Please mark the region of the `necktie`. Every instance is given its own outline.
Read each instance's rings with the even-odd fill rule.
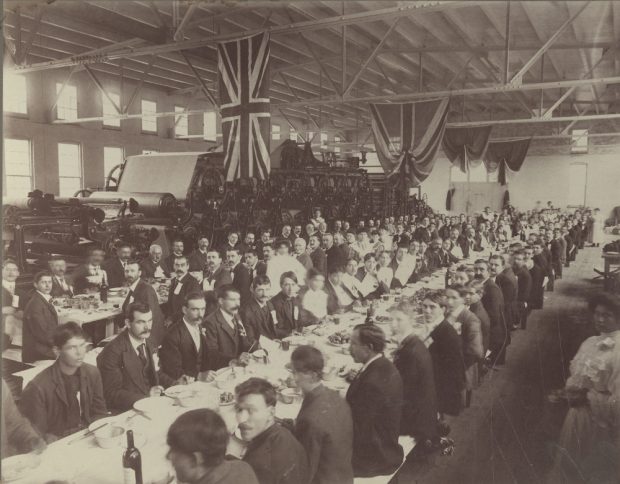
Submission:
[[[145,343],[143,343],[138,346],[138,351],[139,355],[144,367],[145,365],[146,368],[148,359],[147,359]]]

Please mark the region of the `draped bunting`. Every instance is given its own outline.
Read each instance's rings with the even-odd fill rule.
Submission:
[[[445,153],[453,165],[459,166],[462,172],[466,173],[468,166],[475,167],[482,163],[482,158],[487,148],[492,127],[491,125],[482,125],[474,127],[454,127],[446,128],[443,139],[442,146]]]
[[[493,141],[489,143],[484,159],[485,165],[488,171],[492,173],[499,169],[498,180],[502,185],[506,185],[507,181],[507,172],[512,173],[518,172],[523,164],[531,143],[531,138],[521,138],[523,139]]]
[[[451,211],[452,209],[452,202],[454,194],[456,190],[455,188],[450,188],[447,193],[446,202],[446,209],[447,211]]]
[[[398,104],[370,104],[370,110],[372,118],[372,128],[377,154],[387,176],[392,176],[398,173],[413,187],[417,186],[428,177],[434,165],[436,154],[444,134],[448,112],[449,98]]]

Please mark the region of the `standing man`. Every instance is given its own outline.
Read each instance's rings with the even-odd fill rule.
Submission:
[[[228,267],[229,268],[233,286],[237,288],[241,295],[241,300],[242,304],[249,300],[251,296],[251,279],[249,270],[245,265],[241,263],[241,256],[238,248],[232,248],[227,250],[226,255]]]
[[[101,374],[106,401],[109,408],[114,411],[121,412],[131,409],[136,401],[149,396],[160,396],[165,387],[175,383],[164,374],[160,374],[153,356],[155,349],[149,343],[153,318],[152,313],[147,305],[139,302],[133,302],[127,309],[125,322],[126,326],[113,340],[108,343],[97,357],[97,365]]]
[[[516,319],[515,324],[522,328],[520,329],[525,329],[527,317],[529,312],[528,305],[532,288],[532,277],[526,265],[525,256],[523,251],[519,250],[513,253],[513,270],[517,280],[517,287],[518,287],[516,303]]]
[[[65,276],[66,272],[66,262],[64,258],[59,256],[53,256],[48,263],[53,276],[52,281],[52,289],[51,294],[53,298],[68,297],[73,297],[73,288]]]
[[[324,363],[323,356],[319,350],[310,346],[298,346],[291,355],[291,364],[294,378],[304,397],[303,403],[295,421],[295,435],[306,451],[308,458],[309,482],[319,484],[353,484],[352,456],[353,436],[353,422],[350,408],[337,392],[324,386],[322,382]]]
[[[132,248],[128,243],[122,242],[116,246],[116,257],[113,257],[107,260],[102,264],[102,268],[105,270],[108,277],[108,285],[111,287],[118,287],[122,286],[125,280],[124,272],[127,263],[130,259],[132,254]]]
[[[156,244],[152,244],[149,249],[149,256],[142,261],[140,265],[141,267],[141,276],[143,279],[164,278],[170,278],[170,273],[162,262],[162,247]]]
[[[44,271],[36,274],[33,279],[34,291],[24,310],[23,327],[23,338],[22,359],[23,363],[31,363],[40,360],[55,359],[56,355],[53,349],[53,337],[54,331],[58,325],[58,315],[51,301],[52,276],[50,272]]]
[[[504,313],[506,324],[509,331],[513,329],[518,322],[516,312],[516,304],[518,293],[518,282],[510,264],[506,264],[506,258],[511,257],[507,255],[501,255],[495,254],[489,258],[489,269],[491,276],[495,278],[495,283],[499,286],[502,291],[504,302]],[[507,341],[510,342],[510,336]]]
[[[197,280],[188,273],[189,266],[186,255],[175,258],[173,265],[175,277],[173,278],[170,286],[167,304],[167,316],[173,321],[180,319],[182,316],[182,308],[186,295],[196,292],[200,292],[201,288]]]

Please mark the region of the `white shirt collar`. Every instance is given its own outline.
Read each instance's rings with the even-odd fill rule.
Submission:
[[[372,362],[378,359],[384,355],[382,353],[378,353],[364,364],[361,369],[360,372],[360,373],[364,371]]]
[[[13,293],[15,292],[16,283],[15,282],[11,282],[4,280],[2,280],[2,286],[10,292]]]
[[[135,291],[135,290],[137,286],[140,281],[139,277],[133,284],[129,286],[129,288],[132,292]]]
[[[229,326],[234,329],[235,328],[235,324],[234,319],[235,319],[234,315],[231,315],[225,311],[221,309],[220,310],[220,311],[223,317]]]
[[[49,294],[47,294],[47,295],[37,290],[36,292],[40,294],[47,302],[51,302],[52,298],[53,297]]]
[[[146,347],[146,342],[147,341],[136,338],[130,333],[128,329],[127,328],[127,333],[129,337],[130,342],[135,351],[139,354],[139,352],[138,347],[144,343]]]
[[[189,323],[183,317],[183,321],[193,340],[198,350],[200,347],[200,340],[201,342],[200,334],[200,330],[199,325],[196,325]]]

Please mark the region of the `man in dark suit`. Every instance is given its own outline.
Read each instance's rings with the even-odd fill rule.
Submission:
[[[495,278],[495,283],[501,288],[504,301],[504,314],[507,327],[509,331],[513,329],[518,322],[516,306],[518,291],[518,282],[510,264],[506,264],[506,259],[510,255],[503,255],[495,254],[489,258],[489,269],[491,276]]]
[[[186,295],[196,292],[201,292],[200,285],[196,279],[188,273],[189,265],[186,257],[182,256],[175,259],[174,264],[174,272],[175,276],[171,282],[166,309],[167,317],[174,322],[182,317],[182,308]]]
[[[70,322],[56,327],[53,336],[54,351],[57,355],[56,362],[41,372],[27,385],[22,394],[20,405],[23,413],[47,442],[51,442],[89,426],[93,422],[107,415],[101,377],[96,367],[82,362],[86,352],[86,343],[84,334],[78,323]]]
[[[66,262],[64,258],[59,256],[53,256],[48,262],[50,270],[53,276],[52,279],[52,289],[51,294],[53,298],[69,297],[73,297],[73,289],[67,277],[65,277],[66,271]]]
[[[325,387],[322,383],[324,363],[323,356],[319,350],[310,346],[298,346],[291,355],[291,363],[295,380],[304,395],[303,403],[295,421],[295,435],[306,451],[310,472],[308,483],[332,483],[353,484],[352,454],[353,436],[353,422],[350,408],[337,391]]]
[[[16,282],[19,275],[19,268],[17,264],[14,260],[8,259],[3,262],[2,269],[2,305],[3,329],[3,338],[4,348],[8,347],[11,343],[22,345],[23,309],[26,304],[25,294],[16,287]]]
[[[227,240],[220,248],[220,254],[225,255],[228,250],[235,249],[239,249],[239,234],[235,231],[230,231],[227,236]]]
[[[345,267],[348,256],[347,258],[347,251],[340,245],[336,244],[335,237],[329,233],[323,234],[323,245],[326,257],[326,266],[328,274],[332,270],[339,267]]]
[[[207,346],[207,350],[210,354],[213,369],[216,370],[228,366],[230,361],[239,357],[250,349],[252,344],[241,321],[238,313],[240,306],[240,293],[231,284],[220,288],[218,292],[218,308],[206,318],[204,323]]]
[[[153,316],[148,306],[138,302],[134,302],[127,307],[126,322],[126,328],[105,346],[97,358],[97,365],[101,374],[106,401],[109,409],[116,412],[121,412],[131,409],[136,401],[149,396],[160,396],[165,387],[178,382],[173,382],[167,375],[160,373],[153,359],[154,348],[149,345]]]
[[[228,249],[226,253],[227,264],[232,280],[233,286],[237,288],[241,296],[241,303],[243,304],[251,298],[251,278],[249,270],[241,261],[241,256],[238,248]]]
[[[125,281],[129,289],[128,293],[122,305],[124,315],[129,305],[134,302],[139,302],[148,306],[152,312],[153,318],[150,339],[151,347],[158,348],[164,336],[165,330],[165,317],[161,309],[157,293],[152,286],[141,279],[141,270],[138,262],[130,260],[126,263],[125,274]]]
[[[204,273],[207,269],[207,255],[209,247],[209,241],[207,237],[203,236],[198,239],[198,248],[191,253],[188,257],[189,267],[189,272],[200,272]]]
[[[532,277],[528,269],[525,264],[525,256],[523,250],[519,250],[514,252],[512,257],[513,261],[513,270],[517,280],[518,289],[516,303],[516,316],[515,325],[518,325],[525,330],[528,313],[528,303],[530,296],[532,285]]]
[[[447,239],[442,241],[441,248],[437,251],[437,255],[440,267],[449,267],[453,264],[458,262],[460,260],[451,253],[450,249],[452,244],[450,240],[451,239]]]
[[[105,270],[101,267],[105,256],[105,251],[97,247],[89,249],[87,260],[85,264],[77,266],[71,274],[71,278],[75,293],[84,293],[87,285],[92,284],[99,286],[105,281],[109,285],[108,277]]]
[[[300,331],[302,326],[300,319],[300,302],[297,296],[299,288],[297,275],[292,271],[282,273],[280,280],[281,291],[272,298],[270,302],[275,312],[275,329],[277,338],[282,338],[290,335],[294,331]]]
[[[108,259],[102,265],[102,267],[106,272],[108,279],[108,285],[111,287],[121,287],[125,281],[125,276],[124,272],[127,263],[130,259],[132,254],[132,247],[128,244],[123,242],[118,244],[116,250],[116,256]]]
[[[413,235],[413,238],[418,241],[427,243],[428,244],[431,240],[431,233],[428,226],[430,222],[428,217],[424,217],[416,230]]]
[[[491,352],[487,359],[491,365],[500,365],[504,363],[509,334],[504,315],[504,303],[502,291],[492,279],[489,270],[489,263],[483,259],[477,259],[474,265],[475,278],[483,283],[483,295],[481,301],[489,317],[490,323],[489,348]]]
[[[239,313],[243,324],[248,334],[248,339],[254,343],[259,340],[260,336],[262,335],[273,340],[278,337],[276,331],[275,311],[269,300],[269,295],[271,288],[270,279],[265,275],[256,277],[252,284],[251,296],[241,303],[241,307]]]
[[[352,410],[354,432],[352,465],[355,477],[368,477],[393,474],[403,462],[403,450],[398,442],[400,428],[403,397],[402,379],[397,369],[383,354],[385,347],[385,334],[378,326],[362,324],[355,327],[352,333],[350,343],[350,352],[355,362],[364,364],[347,391],[346,398]]]
[[[243,242],[239,244],[240,253],[244,256],[247,252],[252,250],[256,251],[255,234],[252,232],[246,232]]]
[[[319,236],[314,234],[309,237],[308,245],[309,249],[309,254],[314,268],[323,274],[326,274],[327,270],[327,258],[325,252],[321,247],[321,242]]]
[[[58,315],[51,301],[52,275],[49,271],[37,273],[34,277],[33,282],[35,290],[25,308],[23,322],[23,335],[22,362],[29,363],[40,360],[55,359],[52,337],[55,329],[58,325]]]
[[[177,239],[172,242],[172,253],[167,256],[164,260],[162,264],[163,268],[169,273],[171,274],[175,272],[174,265],[175,259],[184,255],[184,244],[183,240]]]
[[[328,314],[333,314],[350,310],[353,304],[358,298],[346,285],[342,283],[343,273],[343,268],[335,268],[329,271],[328,280],[325,285],[325,291],[327,292],[328,298],[327,304]]]
[[[170,273],[168,269],[162,261],[162,247],[156,244],[152,244],[149,249],[149,256],[142,261],[140,265],[141,271],[141,276],[143,279],[164,278],[170,278]]]
[[[396,228],[396,233],[393,237],[393,244],[396,246],[409,246],[411,239],[409,235],[405,232],[403,224],[399,223]]]
[[[267,267],[264,262],[259,260],[258,255],[255,249],[251,248],[245,250],[244,254],[244,262],[249,271],[250,277],[250,282],[252,282],[255,277],[259,275],[266,275]]]
[[[210,249],[207,254],[207,271],[202,282],[202,290],[206,293],[210,291],[216,291],[221,287],[227,285],[232,284],[232,278],[230,268],[226,266],[222,263],[222,259],[220,253],[214,249]]]
[[[188,383],[197,379],[201,373],[209,372],[209,364],[207,344],[202,325],[205,313],[206,304],[202,293],[194,293],[187,296],[182,309],[183,313],[182,319],[174,323],[167,331],[158,354],[160,363],[161,372],[171,380],[181,380]]]

